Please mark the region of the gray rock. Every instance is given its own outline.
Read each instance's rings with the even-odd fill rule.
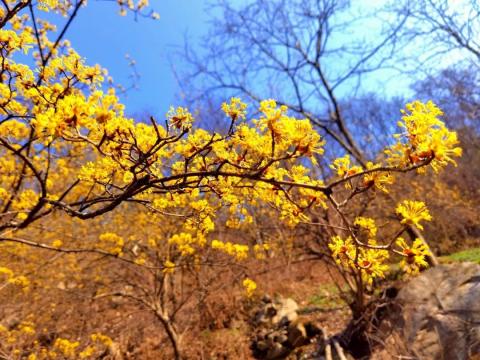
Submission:
[[[397,298],[401,311],[391,319],[392,328],[395,333],[389,337],[395,336],[396,354],[401,355],[408,355],[420,360],[434,359],[447,360],[467,360],[480,353],[480,265],[471,263],[457,263],[459,264],[440,265],[429,270],[407,283],[400,291]],[[377,354],[375,358],[379,359],[383,356]]]
[[[314,324],[308,323],[304,325],[298,316],[298,305],[292,298],[282,298],[278,297],[274,300],[266,299],[262,301],[263,303],[254,315],[254,324],[256,328],[252,337],[252,349],[254,357],[258,359],[283,359],[298,347],[309,343],[309,339],[314,337],[322,333],[321,329],[317,329]],[[309,338],[307,328],[311,330]]]

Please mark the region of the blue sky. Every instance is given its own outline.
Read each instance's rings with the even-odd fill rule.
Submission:
[[[92,64],[97,63],[108,69],[110,74],[116,82],[126,86],[130,84],[129,76],[132,72],[125,57],[127,53],[135,60],[137,69],[141,76],[139,83],[140,89],[129,91],[126,98],[122,99],[127,107],[127,113],[131,114],[147,112],[154,115],[161,116],[167,112],[169,105],[174,105],[177,88],[171,65],[168,59],[175,46],[182,46],[185,36],[189,36],[189,41],[195,41],[208,30],[209,15],[207,11],[207,0],[152,0],[152,8],[162,16],[158,21],[142,18],[137,21],[130,15],[123,17],[118,14],[118,8],[115,3],[108,1],[90,1],[87,7],[83,8],[75,20],[66,37],[71,41],[74,48]]]

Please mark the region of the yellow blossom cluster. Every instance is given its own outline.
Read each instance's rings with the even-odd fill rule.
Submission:
[[[11,284],[17,286],[24,289],[24,290],[28,290],[28,286],[30,285],[30,281],[25,276],[21,275],[15,275],[13,271],[10,269],[6,267],[0,267],[0,280],[5,280],[7,284]]]
[[[404,224],[414,225],[423,231],[423,226],[419,221],[431,221],[432,218],[427,207],[424,202],[418,201],[405,200],[396,207],[396,213],[402,217],[401,223]]]
[[[163,272],[166,273],[170,273],[170,274],[174,272],[175,270],[176,264],[169,260],[166,260],[163,265],[164,267]]]
[[[371,172],[366,173],[363,177],[363,182],[365,187],[368,188],[374,185],[378,189],[386,193],[388,193],[387,185],[393,184],[394,178],[390,171],[374,171],[382,166],[378,165],[380,164],[375,164],[369,161],[366,165],[366,170]]]
[[[353,269],[357,271],[361,274],[362,280],[365,284],[371,284],[375,278],[384,278],[386,272],[389,268],[387,261],[390,255],[388,250],[370,248],[367,246],[356,246],[356,245],[350,236],[345,239],[339,236],[334,236],[328,246],[332,252],[332,256],[337,264],[347,269]],[[376,246],[376,241],[372,239],[368,241],[368,245]]]
[[[377,228],[374,219],[365,217],[357,217],[354,222],[354,225],[356,225],[360,228],[366,231],[369,239],[374,239],[376,236],[377,232]]]
[[[13,52],[18,50],[22,50],[25,52],[29,50],[31,46],[34,42],[34,38],[31,32],[24,32],[18,33],[14,30],[10,30],[0,29],[0,42],[2,45],[2,50],[8,53]]]
[[[275,146],[279,147],[282,152],[289,151],[303,155],[309,156],[313,159],[313,154],[324,154],[323,145],[326,143],[321,139],[319,134],[313,129],[309,119],[302,120],[287,116],[287,107],[283,105],[278,107],[275,101],[270,99],[261,102],[259,110],[264,115],[254,122],[262,132],[267,131],[271,133],[272,139],[271,151],[275,154]]]
[[[336,158],[330,166],[336,172],[339,177],[347,177],[358,173],[362,171],[362,167],[357,165],[353,165],[349,153],[344,156],[339,158]]]
[[[205,237],[198,233],[196,236],[189,233],[181,232],[183,233],[178,233],[169,238],[168,244],[175,245],[179,252],[183,256],[193,255],[196,251],[196,247],[203,247],[206,243]]]
[[[108,232],[109,233],[104,233],[99,236],[100,246],[100,247],[104,247],[105,249],[113,254],[117,255],[121,255],[122,253],[125,242],[123,238],[117,234]]]
[[[18,325],[13,328],[8,328],[0,324],[0,345],[7,344],[14,349],[16,343],[20,340],[27,338],[31,338],[35,335],[36,331],[35,326],[31,321],[21,321]],[[17,348],[13,351],[18,350]]]
[[[354,164],[349,155],[346,155],[335,159],[330,166],[337,174],[340,178],[348,180],[345,184],[346,189],[352,189],[352,178],[358,174],[360,175],[364,173],[362,183],[359,185],[363,188],[367,189],[373,186],[384,192],[388,192],[386,185],[390,185],[394,183],[394,178],[389,170],[382,170],[382,165],[371,162],[367,162],[365,168]]]
[[[257,285],[253,280],[249,278],[245,278],[242,283],[247,297],[250,298],[252,297],[257,287]]]
[[[269,250],[271,250],[271,248],[270,244],[255,244],[253,247],[255,258],[261,260],[266,258],[266,255]]]
[[[390,241],[385,240],[380,245],[376,238],[378,230],[374,219],[366,217],[357,217],[353,223],[358,231],[353,231],[350,236],[345,238],[337,235],[332,237],[328,245],[332,253],[332,257],[338,265],[346,269],[360,272],[364,283],[371,284],[376,277],[383,278],[390,265],[387,261],[391,252],[402,256],[401,265],[407,273],[416,274],[423,268],[428,266],[426,259],[430,254],[429,248],[423,240],[418,238],[413,241],[410,247],[401,235],[408,226],[415,226],[423,230],[423,226],[420,222],[424,220],[429,222],[432,218],[424,202],[405,200],[398,204],[395,210],[400,217],[399,221],[404,226]]]
[[[236,119],[241,119],[245,120],[246,118],[246,104],[242,102],[239,98],[235,97],[231,98],[229,103],[224,102],[221,107],[224,112],[228,116],[234,121],[238,120]]]
[[[213,240],[211,243],[211,247],[216,250],[218,250],[236,258],[239,261],[244,260],[248,258],[249,249],[248,245],[236,244],[228,241],[224,242],[217,240]]]
[[[15,358],[20,358],[19,354],[23,353],[22,358],[29,360],[39,360],[56,359],[60,357],[64,359],[90,359],[94,358],[106,350],[113,342],[109,336],[99,333],[95,333],[90,336],[90,341],[83,345],[78,341],[72,341],[66,338],[58,337],[54,340],[52,344],[42,344],[36,339],[38,335],[48,329],[38,330],[32,321],[22,321],[13,328],[9,329],[0,324],[0,349],[3,351],[9,351],[17,357]],[[23,351],[16,346],[22,342],[29,344],[28,351]]]
[[[79,346],[81,344],[77,341],[69,341],[68,339],[58,338],[57,337],[54,344],[54,348],[58,350],[65,358],[74,358],[76,354],[76,350]]]
[[[409,273],[413,274],[417,274],[422,268],[428,267],[428,263],[426,259],[430,254],[428,247],[423,240],[417,238],[413,242],[411,246],[408,246],[405,240],[400,236],[396,241],[396,245],[400,247],[403,258],[400,264],[402,268]]]
[[[388,192],[388,186],[394,183],[393,171],[407,171],[414,168],[419,172],[424,173],[428,164],[437,172],[450,163],[456,164],[454,158],[461,156],[462,151],[459,146],[456,132],[448,129],[440,118],[444,113],[432,102],[423,103],[419,101],[415,101],[406,105],[406,110],[402,110],[402,120],[397,123],[404,132],[393,136],[398,140],[395,144],[387,148],[384,152],[386,159],[378,163],[368,162],[363,166],[357,165],[352,161],[349,154],[334,160],[330,166],[340,178],[345,180],[345,187],[356,191],[368,189],[374,187],[384,192]]]
[[[186,108],[180,107],[175,108],[171,107],[169,111],[166,115],[166,117],[169,121],[175,128],[183,130],[187,130],[191,128],[193,121],[193,117],[191,113]]]
[[[416,101],[406,105],[406,110],[402,111],[404,115],[398,125],[406,132],[395,135],[399,141],[386,151],[390,165],[402,167],[413,166],[425,163],[429,163],[436,173],[443,168],[449,163],[456,164],[454,157],[461,156],[462,151],[458,144],[459,143],[456,132],[449,130],[439,118],[444,113],[431,101],[424,103]]]

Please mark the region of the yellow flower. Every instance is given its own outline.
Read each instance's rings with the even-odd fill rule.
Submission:
[[[407,245],[407,244],[403,238],[399,237],[396,241],[397,246],[399,246],[404,257],[400,265],[409,273],[414,274],[418,273],[420,269],[428,267],[428,263],[425,258],[430,255],[430,252],[427,245],[420,239],[415,239],[411,247]]]
[[[123,248],[125,243],[123,238],[117,234],[108,232],[109,233],[104,233],[99,236],[99,240],[105,245],[110,252],[116,255],[122,255]]]
[[[75,358],[76,356],[76,348],[81,344],[78,342],[74,342],[70,341],[67,339],[57,338],[54,344],[54,347],[60,351],[66,358]]]
[[[83,351],[79,353],[79,358],[82,359],[88,359],[92,357],[92,356],[95,352],[95,347],[93,346],[87,346]]]
[[[369,238],[375,238],[375,237],[377,233],[377,228],[374,219],[369,218],[365,217],[357,217],[354,222],[354,225],[356,225],[365,230],[366,230]]]
[[[340,158],[335,159],[333,163],[329,167],[336,171],[338,176],[343,177],[341,178],[351,176],[362,171],[362,169],[360,166],[352,165],[351,162],[350,155],[346,155]]]
[[[265,259],[266,257],[266,255],[270,249],[271,248],[269,244],[255,244],[253,248],[255,256],[256,259],[261,260]]]
[[[196,242],[196,238],[189,233],[182,232],[182,233],[175,234],[168,240],[168,244],[176,245],[176,246],[180,252],[181,256],[187,256],[192,255],[195,253],[195,249],[193,246]]]
[[[228,104],[224,102],[222,105],[222,109],[225,113],[228,116],[234,121],[238,119],[245,119],[246,117],[246,109],[247,105],[244,103],[238,98],[232,97],[229,104],[228,102]]]
[[[63,244],[62,240],[56,239],[58,240],[54,240],[52,244],[52,247],[59,248],[63,245]]]
[[[375,171],[364,175],[363,179],[365,187],[369,187],[373,185],[380,190],[388,194],[388,190],[385,185],[390,185],[394,183],[394,178],[390,172],[382,171]],[[380,167],[380,165],[377,165],[369,161],[366,166],[368,171]]]
[[[396,213],[402,217],[401,224],[408,224],[417,226],[419,229],[423,230],[423,226],[419,222],[423,220],[427,221],[431,221],[432,218],[424,202],[418,201],[405,200],[396,207]]]
[[[252,297],[257,287],[257,284],[252,280],[248,278],[245,278],[242,283],[246,293],[246,295],[248,298]]]
[[[332,256],[337,263],[337,264],[350,265],[355,255],[355,248],[353,244],[352,240],[350,236],[345,240],[338,236],[333,236],[328,246],[332,252]]]
[[[193,117],[191,113],[186,108],[180,107],[175,108],[170,106],[169,112],[165,115],[169,121],[175,128],[185,130],[190,129],[192,125],[193,121]]]
[[[448,130],[443,122],[438,118],[444,114],[431,100],[425,104],[419,101],[415,101],[406,105],[406,111],[402,110],[402,120],[398,123],[400,127],[404,129],[405,133],[394,135],[400,140],[385,151],[388,162],[392,165],[399,167],[415,166],[429,163],[436,173],[450,163],[456,165],[454,158],[461,156],[462,150],[458,145],[458,141],[457,134],[453,131]]]
[[[0,275],[2,274],[7,276],[7,278],[10,278],[14,276],[14,275],[13,271],[8,268],[4,267],[0,267]]]
[[[40,0],[38,3],[38,9],[42,10],[43,11],[49,12],[49,10],[54,9],[58,6],[58,0]]]
[[[389,252],[386,250],[371,249],[363,246],[355,247],[350,236],[344,240],[340,236],[335,236],[328,245],[332,252],[332,255],[337,264],[341,265],[346,268],[361,272],[362,281],[366,284],[371,285],[374,279],[378,277],[383,278],[385,273],[389,267],[385,263],[389,256]],[[364,218],[357,218],[361,224],[368,224],[372,230],[370,219]],[[375,241],[370,240],[368,245],[375,245]]]
[[[35,334],[35,329],[33,323],[29,322],[22,322],[18,327],[19,330],[24,333],[30,335]]]
[[[124,183],[128,183],[132,182],[132,181],[134,178],[134,174],[132,172],[128,171],[126,171],[123,176],[123,181]]]
[[[95,333],[90,336],[92,341],[96,342],[100,342],[104,344],[106,346],[111,346],[113,342],[111,338],[109,336],[99,333]]]
[[[370,249],[366,248],[362,248],[359,253],[358,260],[357,259],[356,267],[360,269],[362,277],[362,281],[367,284],[371,285],[374,279],[378,277],[383,278],[385,277],[385,273],[389,267],[385,262],[389,257],[388,251],[384,250]]]
[[[171,262],[170,260],[166,260],[163,265],[164,265],[164,269],[162,271],[165,273],[173,273],[175,271],[175,267],[176,267],[175,263]]]
[[[30,281],[24,276],[18,276],[16,277],[11,278],[7,281],[10,283],[23,288],[24,288],[26,291],[28,287],[30,283]]]
[[[231,256],[236,258],[236,260],[240,261],[244,260],[248,258],[249,248],[247,245],[237,244],[228,241],[226,242],[222,242],[218,240],[214,240],[210,243],[212,248],[218,250]]]

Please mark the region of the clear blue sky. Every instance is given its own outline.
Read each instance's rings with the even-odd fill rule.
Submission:
[[[147,112],[161,117],[167,112],[169,105],[175,105],[175,94],[178,90],[176,84],[168,58],[174,46],[182,46],[185,34],[189,36],[189,41],[194,41],[208,30],[208,21],[210,17],[206,10],[207,0],[151,0],[152,8],[160,14],[160,20],[141,18],[137,21],[130,15],[123,17],[118,14],[118,7],[115,3],[107,1],[89,1],[88,6],[82,9],[72,25],[66,37],[71,40],[74,48],[92,64],[97,63],[108,69],[110,74],[116,82],[126,86],[132,82],[128,78],[131,72],[124,54],[130,54],[137,64],[137,69],[141,76],[139,83],[140,89],[130,91],[126,98],[121,99],[126,105],[128,114]]]

